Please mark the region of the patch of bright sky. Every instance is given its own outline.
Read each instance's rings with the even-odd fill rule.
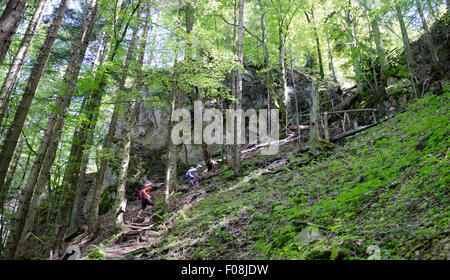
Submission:
[[[47,16],[53,13],[54,9],[58,9],[57,8],[62,0],[50,0],[49,4],[46,5],[46,8],[44,12],[44,16]],[[68,9],[71,9],[81,11],[81,0],[69,0],[68,5]]]

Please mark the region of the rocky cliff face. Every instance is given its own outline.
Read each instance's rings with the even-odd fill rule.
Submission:
[[[145,104],[141,104],[135,126],[133,130],[133,146],[135,153],[151,166],[156,167],[164,166],[165,146],[167,141],[168,131],[169,110],[164,108],[148,108]],[[247,67],[246,72],[243,76],[243,110],[250,109],[267,109],[267,97],[266,88],[262,80],[258,77],[257,70],[252,67]],[[292,118],[296,114],[295,103],[297,99],[299,108],[303,112],[309,110],[309,103],[311,87],[311,78],[299,72],[294,71],[292,80],[292,75],[288,75],[288,88],[290,95],[290,105],[289,114]],[[201,145],[185,145],[180,152],[180,163],[196,164],[203,161],[203,155]],[[319,88],[322,101],[334,98],[336,104],[340,102],[340,99],[335,99],[343,93],[338,85],[331,84],[327,84]],[[221,147],[217,145],[213,145],[208,147],[211,154],[216,155],[221,152]],[[151,93],[144,90],[144,94],[147,98]],[[191,104],[190,100],[186,97],[185,104]],[[226,80],[224,84],[229,84]]]
[[[428,43],[429,37],[424,34],[417,40],[411,43],[412,52],[414,61],[414,71],[416,79],[416,86],[419,98],[428,92],[432,92],[435,94],[440,94],[444,91],[446,86],[450,81],[450,28],[449,19],[444,16],[441,20],[437,21],[433,26],[431,30],[433,43],[437,51],[438,57],[442,66],[441,73],[435,69],[433,69],[433,65]],[[410,79],[404,76],[405,71],[400,71],[396,68],[397,71],[391,71],[390,75],[387,80],[386,95],[381,102],[377,102],[376,106],[380,116],[388,114],[391,107],[394,107],[398,111],[404,110],[414,97],[412,92]],[[402,51],[398,51],[391,55],[397,64],[406,68],[405,64],[399,58],[405,55]]]

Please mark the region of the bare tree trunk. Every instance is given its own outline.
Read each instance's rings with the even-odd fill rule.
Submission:
[[[101,159],[100,168],[97,174],[96,189],[98,192],[95,193],[95,198],[97,204],[97,200],[101,197],[101,192],[104,182],[104,178],[107,167],[109,162],[108,159],[108,153],[110,153],[112,148],[113,139],[116,132],[119,115],[119,110],[122,106],[121,102],[122,100],[122,93],[125,89],[125,83],[129,66],[130,65],[133,52],[134,45],[136,40],[138,29],[133,30],[132,40],[130,43],[125,63],[123,67],[124,71],[125,71],[121,79],[118,90],[117,103],[114,108],[110,123],[108,130],[108,133],[105,139],[104,144],[102,149],[104,154]],[[90,229],[89,230],[90,233],[94,233],[97,231],[98,205],[94,204],[91,209],[91,214],[89,220]],[[119,199],[119,189],[116,197]],[[125,199],[124,197],[120,196],[121,201]],[[116,202],[116,207],[120,207],[117,204]],[[126,207],[126,201],[125,204]]]
[[[3,187],[5,176],[21,131],[36,91],[40,79],[44,70],[59,29],[62,23],[68,0],[62,0],[52,24],[49,29],[45,40],[43,46],[40,50],[38,57],[32,71],[20,103],[13,121],[13,125],[9,128],[0,156],[2,160],[0,163],[0,188],[3,192]],[[15,249],[16,242],[9,242],[5,256],[8,258],[13,258]],[[20,232],[14,232],[14,234],[10,234],[12,240],[17,240],[17,236],[20,235]]]
[[[10,111],[10,110],[9,106],[11,101],[12,95],[12,93],[16,90],[23,67],[23,66],[24,65],[20,66],[16,73],[14,77],[11,85],[6,97],[5,96],[5,101],[3,104],[3,108],[1,109],[0,116],[0,142],[3,142],[4,138],[4,133],[7,127],[6,122],[2,127],[1,124],[2,124],[4,119],[8,119]]]
[[[174,111],[178,108],[180,100],[184,99],[183,98],[183,93],[182,89],[178,85],[178,79],[179,75],[177,67],[178,67],[178,50],[179,49],[175,48],[174,53],[174,62],[172,82],[172,88],[171,92],[172,98],[170,110],[170,117],[168,127],[168,134],[166,158],[165,177],[165,188],[163,204],[163,213],[169,213],[171,210],[170,201],[170,197],[172,190],[176,188],[177,181],[176,177],[177,173],[176,171],[177,167],[178,146],[173,143],[171,135],[171,132],[173,128],[173,122],[172,118]],[[178,17],[176,20],[178,29],[181,29],[180,22],[181,15],[182,9],[182,4],[180,0],[178,2]],[[176,37],[176,47],[179,43],[179,34]],[[189,54],[189,43],[185,46],[187,47],[185,51]],[[186,21],[186,30],[188,30],[188,21]],[[185,9],[186,17],[189,9]]]
[[[234,126],[235,130],[234,137],[235,142],[234,145],[234,165],[233,163],[234,176],[237,177],[241,174],[241,147],[238,141],[239,141],[238,137],[241,132],[241,127],[238,127],[238,123],[236,119],[236,125]],[[243,66],[243,27],[244,5],[244,1],[240,0],[239,7],[239,16],[238,39],[238,63]],[[236,97],[237,101],[235,107],[236,110],[240,110],[242,105],[241,106],[242,100],[242,73],[238,69],[236,80]]]
[[[298,137],[299,137],[298,142],[298,148],[301,148],[301,134],[300,125],[299,114],[300,116],[298,101],[296,89],[295,79],[294,75],[293,62],[293,58],[292,47],[290,47],[290,55],[291,71],[291,75],[293,92],[295,104],[296,112],[296,122]]]
[[[317,92],[316,87],[316,83],[312,79],[311,100],[312,100],[311,107],[310,133],[310,152],[314,154],[317,150],[317,144],[319,140],[319,104]]]
[[[322,57],[320,45],[320,40],[318,34],[317,29],[315,25],[314,12],[312,8],[310,12],[311,13],[311,17],[312,21],[310,19],[308,15],[308,12],[305,11],[305,15],[309,24],[312,24],[314,33],[314,38],[316,43],[316,47],[318,56],[319,64],[319,70],[321,79],[324,79],[324,73]]]
[[[89,122],[81,126],[80,131],[82,131],[85,136],[82,135],[78,136],[74,135],[74,137],[82,137],[78,139],[88,138],[93,132],[93,128],[96,126],[98,110],[102,99],[102,94],[106,85],[105,75],[100,73],[100,83],[98,89],[96,89],[90,97],[86,107],[83,111],[87,112],[88,116]],[[88,231],[92,238],[94,238],[97,232],[98,226],[98,205],[100,198],[103,184],[99,183],[104,181],[104,175],[106,170],[106,159],[101,158],[103,162],[100,163],[100,168],[97,174],[97,180],[91,205],[88,223]],[[120,38],[115,38],[115,46],[110,54],[111,46],[110,41],[107,42],[103,51],[103,56],[100,60],[100,64],[104,64],[107,60],[113,62],[121,42],[123,41],[128,29],[130,25],[130,20],[124,28]],[[140,6],[141,2],[140,0],[133,9],[131,16],[135,13]],[[116,30],[116,24],[118,17],[118,12],[116,15],[113,25],[113,29]],[[107,137],[111,137],[111,142],[115,131],[110,130]],[[113,113],[111,123],[116,122],[117,114]],[[116,6],[120,8],[121,0]],[[110,124],[110,125],[117,126],[114,124]],[[81,142],[87,141],[85,139]],[[105,149],[105,144],[103,148]]]
[[[5,203],[7,200],[7,195],[15,174],[17,166],[22,155],[23,146],[24,139],[23,137],[20,141],[19,147],[16,151],[15,153],[16,155],[9,169],[8,175],[6,179],[5,190],[5,191],[1,193],[0,202],[0,211],[2,221],[0,225],[0,256],[2,255],[3,249],[3,233],[4,227],[3,223],[4,219],[4,207]]]
[[[125,106],[124,125],[121,134],[124,138],[122,142],[120,151],[122,160],[119,169],[117,193],[124,193],[117,196],[115,212],[116,214],[116,227],[120,228],[124,227],[123,213],[126,209],[121,209],[120,206],[126,204],[125,192],[126,182],[126,174],[127,176],[131,150],[131,143],[132,129],[136,120],[136,94],[140,94],[142,87],[142,70],[148,32],[151,19],[151,3],[147,3],[147,10],[145,23],[142,36],[138,58],[136,63],[137,73],[134,82],[133,90],[138,91],[132,93],[133,96],[130,103]]]
[[[415,84],[414,76],[412,67],[415,62],[414,62],[411,48],[408,35],[404,21],[400,5],[397,3],[395,6],[396,11],[398,20],[401,28],[402,36],[403,41],[406,55],[406,59],[408,71],[410,76],[410,80],[413,90],[414,96],[417,97],[417,92]]]
[[[0,19],[0,66],[1,66],[11,43],[13,40],[14,35],[21,20],[28,4],[28,0],[9,0],[9,1]]]
[[[279,45],[278,49],[279,53],[279,61],[281,72],[281,91],[280,96],[283,101],[282,103],[281,101],[282,106],[281,107],[282,115],[284,115],[284,118],[282,117],[284,120],[284,124],[283,127],[287,125],[288,123],[288,110],[289,98],[287,90],[286,73],[285,59],[284,54],[285,50],[284,41],[284,37],[283,24],[279,23],[278,31],[279,39]]]
[[[372,29],[373,41],[375,42],[377,55],[380,61],[380,73],[379,77],[381,89],[385,87],[387,77],[386,76],[386,72],[388,65],[385,51],[378,22],[378,16],[372,18],[368,17],[369,22]],[[364,7],[367,12],[371,11],[373,8],[373,3],[369,1],[364,1],[363,4]],[[377,94],[381,94],[380,93],[377,89]],[[375,80],[376,82],[376,76],[374,76]]]
[[[0,212],[1,216],[0,225],[0,257],[4,255],[3,250],[5,246],[6,239],[8,230],[9,230],[10,226],[6,230],[5,217],[5,205],[8,199],[7,194],[8,190],[5,190],[5,192],[1,193],[1,199]],[[24,140],[22,137],[19,150],[16,151],[17,157],[14,162],[10,169],[7,179],[6,187],[9,189],[12,183],[14,173],[15,175],[16,168],[22,155],[23,142]],[[21,185],[25,176],[28,165],[31,157],[31,153],[28,153],[26,162],[21,181],[18,185]]]
[[[261,41],[263,46],[264,54],[264,66],[265,74],[264,83],[266,88],[267,102],[267,110],[268,114],[267,119],[267,123],[269,131],[270,131],[270,118],[271,96],[271,88],[270,81],[269,66],[270,60],[267,43],[267,34],[266,27],[265,12],[264,8],[261,3],[261,0],[258,0],[258,4],[261,12],[261,28],[262,36]]]
[[[334,66],[333,60],[333,56],[332,51],[330,38],[328,28],[326,29],[327,47],[328,45],[329,62],[329,66],[331,73],[332,71],[332,76],[334,81],[337,82],[337,79]]]
[[[130,121],[134,118],[127,114],[128,115],[124,115],[124,132],[126,132],[125,139],[126,144],[123,148],[129,151],[126,153],[122,152],[122,159],[121,164],[119,167],[119,175],[118,179],[116,196],[115,207],[115,226],[120,229],[124,227],[124,222],[123,215],[126,210],[127,201],[125,196],[126,176],[126,172],[128,168],[129,158],[130,141],[129,139],[131,131],[131,126],[128,132],[128,126],[131,125],[126,122]],[[123,92],[125,89],[125,83],[127,76],[128,69],[133,55],[135,43],[137,39],[138,34],[138,30],[136,27],[133,31],[131,42],[130,42],[126,59],[125,64],[123,67],[124,71],[119,87],[117,101],[119,102],[115,106],[114,111],[119,110],[123,106],[122,101],[124,101]],[[116,126],[112,127],[110,126],[109,130],[115,132]],[[113,143],[109,143],[110,146]],[[134,103],[132,100],[132,105]],[[132,106],[134,109],[134,105]],[[118,115],[118,111],[116,114]]]
[[[380,78],[379,78],[381,87],[384,87],[386,82],[387,76],[386,78],[387,62],[385,51],[382,40],[377,19],[373,19],[372,24],[372,29],[374,37],[375,45],[376,43],[377,54],[380,60]]]
[[[35,11],[28,26],[24,36],[18,49],[15,55],[11,65],[5,78],[2,86],[0,90],[0,110],[2,110],[6,102],[7,104],[7,95],[10,88],[13,83],[14,79],[18,72],[21,68],[32,41],[34,37],[35,32],[39,24],[42,17],[43,11],[47,0],[39,0],[35,9]],[[0,116],[0,125],[3,119]]]
[[[171,137],[171,133],[173,126],[172,121],[172,117],[169,121],[168,129],[169,129],[168,139],[168,143],[166,157],[165,182],[165,187],[163,209],[163,213],[168,213],[171,211],[170,202],[170,195],[173,189],[175,189],[176,180],[175,175],[176,177],[177,153],[177,147],[172,141]],[[171,116],[176,109],[177,103],[177,93],[178,92],[173,92],[171,108],[170,112]],[[178,91],[179,90],[174,88],[174,90]],[[176,84],[176,77],[174,82]]]
[[[31,230],[37,213],[38,205],[34,205],[30,210],[30,203],[33,199],[40,200],[36,195],[32,200],[33,193],[40,196],[43,190],[35,188],[49,147],[52,142],[53,134],[61,133],[55,129],[59,121],[64,122],[72,97],[83,59],[86,51],[90,36],[93,30],[97,12],[99,7],[97,0],[93,0],[88,9],[83,25],[82,30],[73,46],[73,51],[63,79],[65,85],[64,94],[58,95],[55,104],[55,108],[59,108],[60,113],[52,112],[48,120],[46,129],[42,138],[41,143],[30,173],[23,195],[23,199],[19,207],[13,230],[23,234],[16,248],[16,258],[23,258],[27,244],[26,237]]]
[[[19,146],[18,150],[15,151],[16,156],[12,162],[12,163],[9,169],[7,178],[6,179],[5,188],[4,192],[1,193],[0,208],[3,209],[4,203],[6,200],[6,195],[8,192],[10,187],[19,161],[22,154],[22,152],[24,144],[24,138],[22,138],[19,142]],[[3,211],[1,214],[3,215]]]
[[[358,91],[362,91],[363,87],[361,77],[361,70],[359,52],[359,47],[356,35],[355,24],[354,20],[351,19],[349,11],[346,11],[346,21],[349,32],[348,37],[349,35],[349,40],[351,41],[353,50],[352,51],[352,57],[355,74],[356,81],[357,83]]]

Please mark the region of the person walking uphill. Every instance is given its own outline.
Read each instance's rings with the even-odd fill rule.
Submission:
[[[149,206],[154,206],[154,202],[151,199],[150,195],[150,191],[157,189],[157,187],[153,185],[150,181],[146,181],[143,188],[138,192],[138,197],[141,201],[141,208],[136,217],[141,218],[141,214],[145,209],[147,214],[150,214],[150,209],[146,209],[148,205]]]
[[[200,164],[195,167],[190,167],[190,169],[186,172],[185,177],[185,179],[187,179],[189,184],[190,190],[192,190],[199,187],[199,173],[202,168],[202,167]]]

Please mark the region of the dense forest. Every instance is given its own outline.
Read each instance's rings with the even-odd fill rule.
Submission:
[[[49,0],[4,0],[0,2],[0,259],[331,259],[450,259],[449,142],[450,52],[450,0]],[[143,187],[150,188],[150,199],[137,197]],[[228,112],[246,112],[241,118]]]

